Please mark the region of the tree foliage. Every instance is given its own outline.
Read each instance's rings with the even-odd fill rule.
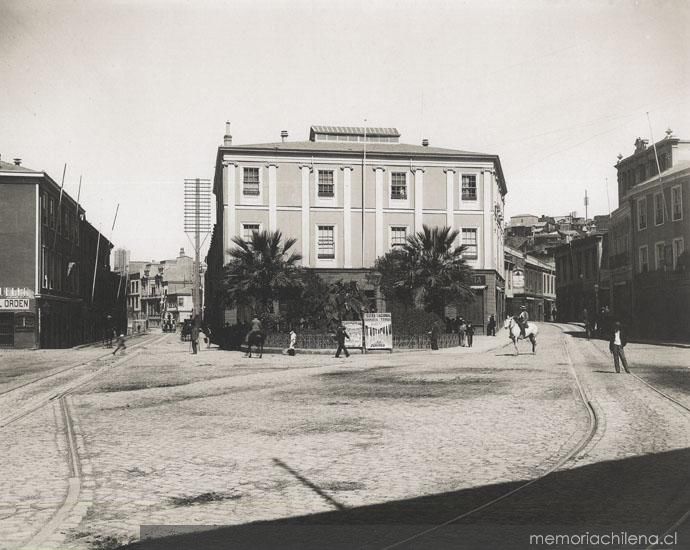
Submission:
[[[302,256],[290,250],[297,241],[292,238],[283,240],[282,233],[278,231],[271,232],[261,231],[252,233],[251,239],[245,240],[237,236],[233,238],[234,247],[228,250],[231,259],[224,269],[224,286],[226,301],[229,305],[238,305],[249,306],[256,315],[265,316],[273,314],[273,305],[275,301],[287,300],[299,294],[303,286],[302,279],[302,269],[298,264]]]
[[[357,320],[362,319],[363,313],[368,311],[368,298],[364,292],[355,281],[346,282],[339,280],[334,283],[330,284],[329,288],[327,304],[327,310],[330,315],[331,319],[344,320]]]
[[[471,270],[463,256],[467,247],[453,245],[460,231],[448,227],[432,228],[424,225],[422,231],[409,236],[404,245],[387,253],[376,261],[373,276],[378,279],[381,290],[388,300],[396,300],[409,308],[422,307],[427,311],[442,316],[445,304],[471,300],[473,296],[470,286],[471,278]]]

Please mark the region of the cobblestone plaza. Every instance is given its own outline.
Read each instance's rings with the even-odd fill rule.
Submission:
[[[536,356],[525,343],[516,357],[504,337],[478,337],[475,347],[401,353],[356,355],[341,360],[325,355],[265,355],[261,360],[211,348],[193,356],[176,335],[155,333],[133,340],[125,356],[113,357],[102,348],[44,351],[8,351],[0,354],[0,424],[6,449],[0,481],[0,548],[108,548],[138,540],[141,525],[241,526],[254,522],[316,517],[370,510],[375,523],[379,507],[448,495],[442,506],[424,505],[424,524],[439,524],[492,500],[512,484],[547,478],[561,484],[560,474],[686,451],[688,447],[690,414],[645,384],[649,384],[688,407],[688,349],[630,343],[628,352],[634,376],[615,375],[604,341],[586,341],[574,326],[543,324]],[[609,468],[606,494],[593,510],[580,482],[551,494],[559,509],[571,511],[580,522],[633,520],[646,528],[668,526],[688,502],[688,468],[676,469],[659,457],[658,469],[652,459],[644,476],[662,480],[643,504],[631,499],[631,488],[644,482],[617,486],[627,467]],[[479,512],[478,522],[499,524],[541,507],[546,493],[533,489],[527,506],[515,496],[487,509],[507,511]],[[431,534],[415,539],[416,547],[442,547]],[[385,522],[415,523],[401,511],[385,517]],[[594,472],[587,484],[600,487],[602,474]],[[619,504],[608,509],[608,498]]]

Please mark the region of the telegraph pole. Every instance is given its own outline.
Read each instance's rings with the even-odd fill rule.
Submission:
[[[201,276],[200,250],[211,231],[211,180],[197,178],[184,180],[185,191],[184,198],[184,230],[193,245],[194,253],[193,275],[192,279],[193,287],[192,293],[194,326],[198,329],[200,325],[202,311]]]

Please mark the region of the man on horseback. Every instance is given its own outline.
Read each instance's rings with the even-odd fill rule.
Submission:
[[[520,313],[515,319],[519,326],[521,331],[522,338],[526,338],[526,330],[528,323],[529,317],[526,306],[520,306]]]
[[[251,322],[251,329],[247,335],[245,340],[249,341],[253,334],[258,334],[262,333],[262,324],[258,317],[254,317]]]

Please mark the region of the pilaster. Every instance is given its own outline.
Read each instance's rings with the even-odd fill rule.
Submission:
[[[302,265],[306,267],[310,267],[310,181],[311,177],[310,175],[313,171],[313,167],[309,165],[300,165],[302,181],[302,210],[301,223],[302,245]]]
[[[352,172],[353,170],[351,166],[341,166],[344,175],[343,180],[343,246],[344,268],[352,268],[352,238],[350,237],[352,233]]]
[[[266,165],[268,170],[268,215],[269,231],[275,231],[277,227],[277,164],[270,163]]]
[[[453,168],[446,168],[444,171],[446,175],[446,225],[452,229],[454,220],[454,181],[456,170]]]
[[[375,249],[377,258],[381,256],[385,253],[384,240],[383,217],[384,185],[384,174],[385,168],[378,166],[374,168],[375,174]]]
[[[424,168],[412,167],[411,170],[414,175],[414,218],[415,232],[423,231],[423,184]]]

